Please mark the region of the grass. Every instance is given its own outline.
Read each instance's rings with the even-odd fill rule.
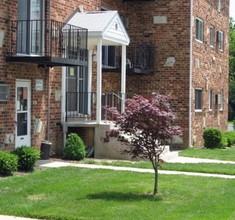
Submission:
[[[234,180],[202,177],[193,177],[181,175],[172,176],[168,175],[160,175],[159,186],[160,194],[156,196],[151,196],[153,186],[154,176],[149,174],[104,170],[95,170],[68,167],[64,168],[49,169],[38,171],[28,175],[0,178],[0,214],[62,220],[89,219],[120,220],[145,219],[149,220],[161,219],[165,220],[190,219],[235,219],[235,205],[234,200],[235,194],[235,190],[232,190],[235,186]]]
[[[235,164],[219,164],[211,163],[213,164],[207,163],[186,163],[188,164],[180,163],[161,163],[160,167],[158,168],[161,170],[170,170],[179,171],[192,172],[211,173],[218,174],[235,175]],[[82,163],[103,165],[110,166],[128,167],[141,168],[152,169],[152,166],[150,162],[146,161],[135,162],[127,161],[122,161],[118,160],[118,161],[114,160],[112,161],[98,160],[100,161],[94,160],[84,160],[80,162]]]
[[[223,149],[212,149],[200,148],[202,149],[196,148],[189,148],[180,152],[179,155],[182,156],[190,157],[203,158],[213,159],[229,161],[235,161],[235,147],[233,146],[234,147]]]

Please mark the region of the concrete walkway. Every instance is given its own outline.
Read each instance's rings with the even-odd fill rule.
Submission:
[[[44,167],[51,168],[64,167],[69,166],[82,168],[97,169],[104,169],[120,171],[138,172],[141,173],[154,173],[154,170],[152,169],[137,168],[127,167],[107,166],[103,165],[87,164],[82,164],[65,162],[57,161],[46,163],[48,162],[44,163],[43,161],[40,161],[41,165],[39,166]],[[159,174],[174,175],[185,175],[194,176],[213,177],[230,179],[235,179],[235,176],[231,175],[215,174],[201,173],[191,172],[175,171],[159,170]],[[181,159],[181,163],[183,163],[183,160],[188,162],[190,160],[187,158],[182,157],[184,158],[177,159],[179,160]],[[213,163],[215,162],[209,161],[207,161],[207,163],[209,162]],[[221,162],[222,161],[217,161],[217,163]],[[198,158],[198,164],[200,160]],[[196,163],[196,160],[194,160],[194,163]],[[223,163],[226,163],[224,160]],[[204,162],[206,161],[204,160],[203,160]]]
[[[131,172],[150,173],[154,173],[153,169],[132,168],[130,167],[121,167],[109,166],[90,164],[80,164],[72,162],[73,163],[63,161],[41,160],[38,161],[38,166],[48,168],[56,168],[68,166],[84,168],[95,169],[105,169],[121,171]],[[166,162],[173,163],[216,163],[231,164],[235,164],[235,161],[227,161],[215,160],[207,159],[195,158],[183,157],[176,155],[172,156],[163,158]],[[160,175],[161,174],[172,175],[185,175],[194,176],[211,177],[218,178],[231,179],[235,179],[235,176],[229,175],[215,174],[201,173],[189,172],[173,171],[159,170]],[[0,220],[39,220],[37,219],[26,218],[20,217],[8,216],[0,215]]]

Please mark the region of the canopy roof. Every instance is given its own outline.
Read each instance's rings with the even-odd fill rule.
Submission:
[[[130,41],[129,37],[127,33],[120,17],[117,11],[98,11],[96,12],[75,12],[71,18],[69,19],[67,23],[73,25],[88,29],[88,48],[92,48],[97,45],[97,41],[102,38],[102,44],[105,45],[128,45]]]

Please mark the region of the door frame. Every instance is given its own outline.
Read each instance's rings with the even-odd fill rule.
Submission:
[[[22,145],[31,146],[31,80],[20,79],[16,79],[15,88],[15,125],[15,148],[22,146]],[[17,112],[18,107],[17,102],[17,88],[20,87],[27,87],[28,89],[28,96],[27,110],[20,111],[23,113],[28,113],[27,116],[27,135],[21,136],[26,139],[24,142],[24,144],[20,144],[19,141],[20,138],[17,135],[17,116],[18,110]]]

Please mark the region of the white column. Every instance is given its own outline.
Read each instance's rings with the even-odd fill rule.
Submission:
[[[88,115],[92,114],[91,113],[91,100],[92,92],[91,94],[92,90],[91,88],[92,84],[92,50],[89,50],[88,53]]]
[[[124,112],[125,106],[126,84],[126,45],[122,45],[122,59],[121,66],[122,64],[121,69],[121,95],[122,99],[121,112]]]
[[[97,44],[97,91],[97,95],[96,118],[97,123],[100,124],[101,122],[101,107],[102,88],[102,39],[99,39],[98,43]]]

